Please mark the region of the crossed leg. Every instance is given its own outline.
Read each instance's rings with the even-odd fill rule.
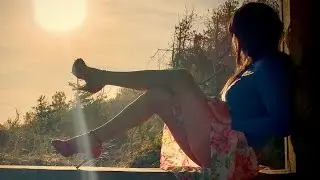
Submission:
[[[92,133],[88,133],[74,137],[67,141],[76,143],[79,147],[84,138],[89,138],[90,147],[94,147],[97,143],[96,136],[102,141],[108,141],[118,137],[119,135],[149,119],[154,114],[159,115],[166,124],[182,150],[196,163],[200,166],[206,168],[210,167],[211,156],[210,141],[210,133],[212,112],[207,103],[207,98],[188,72],[184,70],[155,70],[128,72],[117,72],[103,71],[87,67],[84,62],[78,61],[82,67],[82,71],[84,75],[88,76],[86,81],[88,85],[93,83],[103,85],[113,85],[136,89],[145,89],[149,90],[131,103],[112,119],[99,127],[91,131]],[[176,98],[181,111],[182,119],[183,123],[179,123],[174,115],[172,107],[174,102],[173,97]]]
[[[195,103],[191,100],[195,97],[188,93],[175,97],[178,99],[180,108],[183,115],[182,119],[183,123],[180,123],[173,112],[173,107],[176,103],[172,94],[167,91],[160,89],[152,89],[142,95],[122,110],[119,114],[109,121],[101,126],[93,130],[95,134],[101,140],[105,142],[116,138],[128,130],[140,124],[149,119],[152,115],[157,114],[167,125],[178,144],[188,157],[200,166],[205,167],[209,167],[210,163],[210,147],[209,134],[210,122],[206,119],[197,119],[200,118],[204,118],[202,113],[203,109],[199,103]],[[82,142],[81,138],[83,134],[72,139]],[[94,143],[94,138],[90,141]]]

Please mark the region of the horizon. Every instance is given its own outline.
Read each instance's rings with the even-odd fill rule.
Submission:
[[[103,69],[118,71],[125,71],[151,69],[159,69],[156,61],[150,62],[150,57],[160,48],[168,48],[174,28],[178,22],[179,16],[184,14],[186,7],[192,7],[200,16],[224,1],[195,0],[159,1],[152,2],[145,0],[136,1],[112,0],[86,1],[86,6],[78,6],[79,10],[72,9],[60,14],[60,19],[56,20],[57,14],[52,7],[61,8],[47,4],[47,9],[44,1],[30,0],[9,0],[0,2],[0,22],[2,26],[0,33],[1,83],[0,88],[1,95],[0,106],[0,124],[4,123],[9,118],[15,118],[15,109],[24,114],[34,106],[40,95],[45,95],[49,100],[56,91],[64,91],[69,101],[73,97],[73,93],[67,82],[77,81],[70,72],[73,61],[80,56],[91,66]],[[117,88],[108,86],[104,90],[109,91],[111,96],[115,95]],[[73,12],[73,16],[67,14]]]

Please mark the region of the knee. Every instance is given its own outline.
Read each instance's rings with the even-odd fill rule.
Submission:
[[[186,86],[194,85],[194,79],[192,75],[188,70],[184,69],[178,69],[177,72],[178,76],[177,74],[177,78],[178,80],[176,81],[180,83],[176,83],[184,86]]]
[[[176,74],[177,75],[173,77],[175,83],[173,84],[172,85],[172,90],[177,94],[179,94],[187,92],[194,91],[197,86],[197,85],[192,75],[188,70],[184,69],[177,69],[179,70],[175,70]]]
[[[151,89],[145,94],[147,97],[149,101],[149,107],[153,109],[155,111],[159,110],[159,108],[164,108],[162,107],[170,105],[173,99],[173,94],[169,92],[171,91],[165,89],[155,88],[156,89]]]

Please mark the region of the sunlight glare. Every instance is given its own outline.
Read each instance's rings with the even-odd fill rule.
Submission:
[[[74,118],[75,118],[77,123],[79,123],[80,129],[76,130],[79,131],[83,132],[87,132],[89,131],[87,126],[86,124],[84,110],[83,112],[82,106],[79,95],[79,92],[77,92],[76,95],[76,113]],[[86,135],[84,139],[81,143],[83,145],[87,155],[92,157],[91,149],[89,139]],[[94,171],[90,171],[89,173],[88,171],[88,177],[84,175],[86,174],[81,173],[81,180],[85,180],[87,179],[94,180],[98,180],[98,177],[96,172]]]
[[[46,30],[53,31],[68,31],[78,27],[82,24],[86,16],[86,9],[87,4],[86,0],[33,0],[33,8],[34,16],[36,23]]]

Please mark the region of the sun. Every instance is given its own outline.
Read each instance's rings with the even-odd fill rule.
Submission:
[[[35,20],[38,25],[47,30],[52,31],[67,31],[72,30],[78,27],[82,24],[85,19],[86,15],[87,1],[85,0],[33,0],[33,11]]]

